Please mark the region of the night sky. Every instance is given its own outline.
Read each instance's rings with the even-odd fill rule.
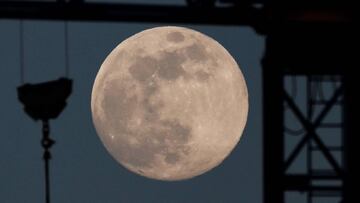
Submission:
[[[212,37],[222,44],[237,61],[247,81],[250,107],[247,125],[239,143],[231,155],[219,166],[205,174],[186,181],[166,182],[151,180],[131,173],[116,162],[105,149],[97,135],[92,123],[90,107],[90,99],[93,81],[101,64],[110,51],[126,38],[145,29],[166,24],[109,23],[69,22],[69,32],[70,78],[74,80],[73,92],[68,101],[68,105],[58,119],[51,121],[51,135],[57,142],[52,148],[51,173],[51,188],[53,203],[80,202],[108,203],[117,202],[232,202],[255,203],[262,202],[262,142],[261,69],[260,62],[264,49],[264,37],[257,35],[252,28],[231,26],[222,27],[216,26],[200,26],[176,24],[197,30]],[[40,144],[41,134],[41,122],[35,122],[23,112],[22,106],[17,99],[16,87],[20,85],[19,20],[0,20],[0,75],[1,79],[0,92],[2,93],[0,111],[1,134],[0,141],[0,202],[44,202],[44,188],[42,152]],[[36,83],[56,79],[64,75],[65,70],[64,49],[64,23],[60,21],[28,21],[24,22],[25,42],[25,82]]]

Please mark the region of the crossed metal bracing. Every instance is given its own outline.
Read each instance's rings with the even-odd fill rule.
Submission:
[[[284,139],[289,140],[293,143],[289,150],[285,150],[284,165],[284,192],[295,191],[299,191],[306,195],[306,201],[309,203],[315,203],[325,201],[328,203],[342,202],[343,191],[344,155],[343,112],[343,90],[342,77],[338,76],[285,76],[285,78],[295,80],[295,85],[298,85],[296,78],[302,79],[302,95],[297,95],[285,89],[283,93],[285,116],[291,113],[302,128],[291,130],[284,126]],[[292,171],[291,168],[298,160],[306,168],[303,170]],[[288,198],[285,195],[285,202],[293,202]],[[285,141],[285,148],[290,144]],[[286,122],[290,119],[285,119],[285,126]],[[296,96],[301,98],[295,98]]]

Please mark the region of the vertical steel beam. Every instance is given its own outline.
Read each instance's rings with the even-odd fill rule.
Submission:
[[[344,120],[345,130],[344,128],[345,137],[344,141],[345,147],[345,166],[346,174],[345,172],[344,197],[344,203],[355,203],[360,202],[360,197],[358,193],[359,176],[358,173],[360,172],[359,161],[359,138],[360,134],[359,127],[359,114],[360,110],[359,108],[360,102],[358,92],[359,94],[359,75],[357,69],[359,64],[354,58],[352,63],[348,64],[352,67],[346,71],[344,83],[345,87],[344,102],[344,116],[345,114]],[[356,58],[355,53],[351,53],[355,56],[352,56]]]
[[[276,66],[275,62],[272,58],[273,46],[272,36],[266,38],[266,50],[265,56],[262,62],[263,68],[263,105],[264,111],[263,118],[264,132],[263,143],[264,173],[264,203],[283,203],[284,201],[283,189],[284,183],[284,166],[283,157],[284,157],[283,116],[283,74],[280,68]]]

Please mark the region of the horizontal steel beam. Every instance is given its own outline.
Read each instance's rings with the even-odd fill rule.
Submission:
[[[260,9],[249,7],[243,8],[239,7],[217,8],[200,8],[184,6],[141,5],[137,4],[120,4],[98,3],[81,3],[37,2],[0,2],[0,19],[32,19],[55,20],[88,21],[112,21],[135,22],[170,23],[205,24],[230,25],[252,25],[257,22],[261,13]]]
[[[323,190],[324,191],[331,191],[342,190],[343,188],[341,184],[342,184],[343,179],[339,177],[336,177],[338,178],[333,177],[330,179],[328,179],[324,177],[319,177],[307,175],[287,175],[284,180],[284,190],[293,190],[304,191],[315,190],[319,191]],[[316,180],[328,181],[330,182],[321,182],[321,184],[314,184],[315,179]],[[339,185],[337,185],[333,183],[337,183]],[[333,182],[336,181],[338,182]]]

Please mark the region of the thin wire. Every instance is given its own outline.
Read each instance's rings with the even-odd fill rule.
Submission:
[[[19,49],[20,67],[20,83],[23,84],[24,84],[25,78],[25,67],[24,58],[25,54],[24,45],[24,29],[23,22],[22,18],[19,22]]]
[[[65,48],[64,46],[65,52],[65,77],[69,77],[69,52],[68,47],[69,45],[68,40],[69,42],[68,35],[68,22],[66,21],[64,21],[64,34]]]

